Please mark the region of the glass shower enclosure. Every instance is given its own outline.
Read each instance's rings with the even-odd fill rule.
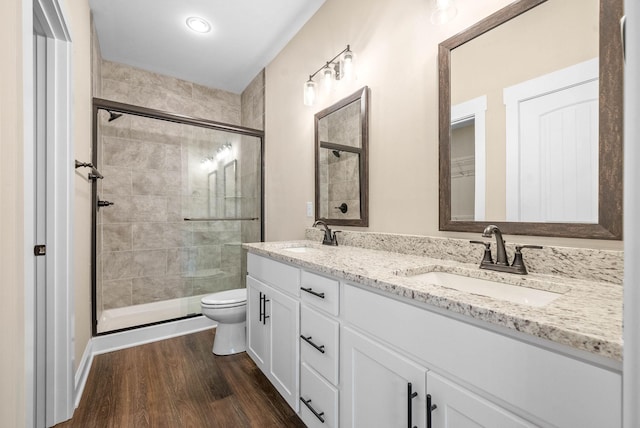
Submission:
[[[262,166],[263,132],[251,129],[181,116],[94,98],[93,163],[103,178],[93,180],[93,333],[96,335],[200,315],[200,297],[222,290],[244,287],[245,258],[241,246],[242,242],[254,242],[263,240],[263,170]]]

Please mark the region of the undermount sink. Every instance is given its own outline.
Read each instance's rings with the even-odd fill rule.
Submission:
[[[301,247],[296,247],[284,248],[283,251],[286,251],[294,253],[306,253],[312,251],[317,251],[317,249],[309,247],[303,246],[299,246]]]
[[[542,307],[562,296],[563,294],[521,286],[507,284],[489,280],[475,278],[444,272],[438,272],[434,271],[412,276],[414,278],[422,280],[428,283],[465,292],[494,298],[520,304],[536,307]]]

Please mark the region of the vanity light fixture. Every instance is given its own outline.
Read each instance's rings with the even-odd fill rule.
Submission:
[[[329,92],[332,88],[335,81],[344,80],[349,80],[353,78],[354,54],[350,49],[350,44],[347,47],[326,63],[311,75],[304,85],[304,105],[311,106],[314,104],[317,97],[317,84],[313,79],[317,74],[321,72],[324,90]]]
[[[206,33],[210,32],[212,28],[210,23],[204,19],[199,17],[189,17],[186,21],[186,25],[192,30],[199,33]]]
[[[445,24],[453,20],[457,14],[457,9],[455,5],[455,0],[432,0],[433,4],[433,9],[431,15],[431,22],[436,25],[440,25]]]

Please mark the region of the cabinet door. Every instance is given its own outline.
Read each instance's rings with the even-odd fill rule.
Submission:
[[[269,342],[269,334],[270,330],[263,319],[264,305],[262,301],[266,293],[267,286],[248,275],[246,284],[247,290],[247,352],[256,364],[263,372],[267,372],[269,354],[268,350]]]
[[[276,388],[294,410],[298,411],[299,405],[299,332],[300,306],[298,301],[281,293],[270,287],[267,288],[266,314],[267,318],[266,323],[269,329],[270,346],[269,371],[268,376]]]
[[[425,386],[427,370],[404,357],[372,341],[363,335],[345,327],[341,333],[340,369],[343,388],[340,398],[340,419],[342,427],[410,427],[426,428],[426,393]]]
[[[533,427],[537,426],[523,420],[500,407],[430,371],[427,375],[428,392],[431,396],[432,404],[438,407],[432,411],[432,426],[440,428],[476,428],[489,427],[512,428]]]

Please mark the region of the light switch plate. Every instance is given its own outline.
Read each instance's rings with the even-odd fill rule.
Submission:
[[[306,213],[307,217],[313,217],[313,203],[311,202],[306,202]]]

